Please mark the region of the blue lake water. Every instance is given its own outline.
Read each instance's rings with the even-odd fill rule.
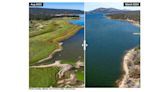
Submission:
[[[135,32],[139,32],[140,30],[140,28],[135,26],[130,23],[129,22],[116,20],[108,19],[102,14],[87,14],[86,17],[86,39],[88,46],[86,52],[86,86],[89,87],[115,87],[116,85],[116,80],[118,80],[120,78],[122,69],[121,65],[122,61],[122,58],[125,52],[126,51],[140,44],[140,37],[132,34]]]

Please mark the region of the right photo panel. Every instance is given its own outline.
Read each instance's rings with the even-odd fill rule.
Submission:
[[[85,3],[85,21],[86,43],[87,45],[85,57],[86,62],[85,70],[86,72],[85,77],[85,81],[86,87],[103,87],[136,88],[140,88],[140,3],[138,2],[103,2],[105,3],[97,2],[87,2],[89,3]]]

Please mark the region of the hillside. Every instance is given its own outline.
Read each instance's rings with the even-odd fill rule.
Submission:
[[[123,10],[112,8],[99,8],[92,10],[87,13],[93,13],[91,14],[95,13],[99,13],[108,14],[112,14],[123,13],[128,11],[130,10]]]
[[[115,14],[112,14],[106,15],[112,19],[119,19],[126,20],[127,19],[139,22],[140,24],[140,11],[129,11],[127,12]]]
[[[40,20],[38,19],[43,19],[47,20],[52,18],[61,17],[78,17],[77,13],[78,14],[83,14],[84,12],[80,10],[65,9],[54,9],[40,8],[29,8],[29,14],[30,18],[29,16],[30,21],[32,19]]]

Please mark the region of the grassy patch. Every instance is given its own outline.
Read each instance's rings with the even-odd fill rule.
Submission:
[[[47,57],[50,53],[52,53],[53,50],[57,48],[57,43],[56,45],[53,43],[46,42],[42,41],[30,41],[30,50],[29,54],[30,52],[29,56],[30,60],[30,65],[31,65],[39,60],[40,60]]]
[[[79,80],[84,81],[84,68],[82,67],[78,69],[75,69],[76,78]],[[62,60],[62,62],[60,63],[65,64],[70,64],[74,66],[75,66],[76,61],[72,60]]]
[[[47,24],[49,25],[44,24],[40,25],[44,27],[41,27],[37,29],[36,27],[35,31],[33,27],[33,31],[30,31],[30,37],[32,37],[42,34],[46,33],[51,32],[57,29],[59,26],[57,23],[53,22],[51,23]],[[45,25],[46,25],[46,26],[45,27]]]
[[[54,50],[59,48],[59,42],[68,38],[73,35],[79,30],[83,27],[75,25],[72,24],[69,24],[67,21],[71,19],[64,18],[62,19],[58,19],[44,20],[34,20],[36,21],[31,20],[30,23],[30,33],[29,38],[30,36],[29,45],[30,43],[29,48],[29,64],[32,65],[38,61],[49,56]],[[47,68],[30,68],[29,71],[29,87],[56,87],[58,78],[57,74],[59,70],[59,68],[55,67],[51,67]],[[63,61],[63,63],[66,63],[74,65],[76,63],[74,62],[70,60],[71,61]],[[78,75],[80,80],[84,79],[82,77],[82,74],[77,72]]]
[[[53,53],[53,50],[57,49],[59,44],[57,43],[63,40],[68,38],[73,35],[79,30],[83,27],[79,26],[71,24],[70,24],[66,22],[68,20],[60,19],[55,20],[51,19],[53,20],[41,21],[42,20],[36,21],[37,20],[30,22],[33,24],[30,24],[30,58],[30,65],[31,65],[44,58],[48,57],[49,53],[50,55],[52,51]]]
[[[64,40],[64,38],[67,38],[73,35],[79,30],[83,27],[79,26],[67,23],[67,22],[60,20],[56,22],[59,26],[60,24],[60,28],[57,29],[53,31],[42,34],[31,38],[29,39],[34,40],[38,40],[47,41],[51,41],[56,42],[54,41],[58,42]]]
[[[57,74],[59,70],[59,68],[55,67],[51,67],[47,68],[30,68],[30,69],[29,73],[30,71],[29,78],[30,78],[29,81],[29,87],[52,87],[50,86],[55,87],[57,86],[57,81],[58,77]]]
[[[84,81],[84,68],[77,70],[76,75],[76,76],[78,80]]]

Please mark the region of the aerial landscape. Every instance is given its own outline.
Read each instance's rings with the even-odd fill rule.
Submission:
[[[131,7],[126,8],[122,7],[122,3],[109,3],[110,4],[104,3],[87,3],[89,4],[85,4],[85,8],[89,10],[86,11],[86,41],[88,45],[86,51],[86,87],[109,87],[130,88],[139,88],[140,86],[140,9],[135,9],[131,10],[130,11]]]
[[[83,13],[84,15],[83,7],[83,3],[45,3],[44,2],[43,7],[30,7],[29,10],[29,87],[32,88],[79,88],[84,87],[84,65],[83,50],[82,45],[84,37],[84,22]],[[75,8],[70,8],[75,6],[79,6],[79,10],[77,7]]]
[[[48,2],[43,4],[43,6],[29,6],[29,88],[86,88],[99,87],[134,88],[140,88],[140,23],[140,11],[139,7],[124,7],[122,2],[112,3],[60,3],[56,3]]]

